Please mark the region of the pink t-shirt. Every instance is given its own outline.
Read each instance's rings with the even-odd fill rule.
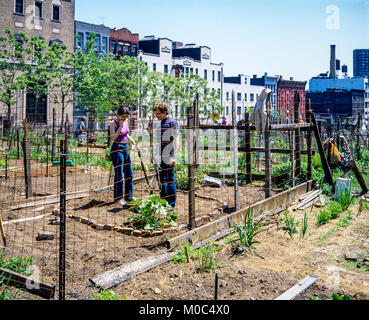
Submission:
[[[127,136],[130,131],[129,129],[128,122],[129,121],[125,121],[123,127],[120,132],[119,136],[115,139],[115,142],[120,143],[127,143],[128,139]],[[116,133],[119,127],[119,122],[116,120],[114,120],[116,125]]]

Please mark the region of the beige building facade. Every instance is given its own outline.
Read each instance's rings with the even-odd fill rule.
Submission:
[[[5,35],[5,31],[8,27],[15,35],[22,31],[31,37],[36,35],[45,40],[46,44],[49,45],[55,41],[64,43],[67,47],[69,51],[73,52],[75,43],[74,39],[75,31],[75,0],[0,0],[0,36]],[[23,92],[18,94],[15,105],[12,106],[12,117],[11,121],[13,126],[20,125],[26,117],[37,126],[51,126],[53,117],[53,109],[55,107],[57,123],[61,118],[61,106],[55,103],[53,99],[49,96],[42,98],[36,106],[35,101],[35,96],[30,92]],[[0,103],[0,130],[7,118],[7,107]],[[73,102],[66,107],[66,113],[71,121],[73,121]]]

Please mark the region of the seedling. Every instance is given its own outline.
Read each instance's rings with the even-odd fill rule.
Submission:
[[[204,246],[199,248],[196,252],[196,257],[198,260],[198,268],[201,272],[214,270],[217,266],[218,264],[216,260],[215,261],[214,253],[220,250],[222,248],[219,246],[214,245],[214,241],[210,241],[207,245]]]
[[[293,234],[297,232],[296,229],[299,224],[299,222],[295,222],[295,218],[291,216],[289,216],[288,211],[289,210],[285,210],[281,216],[281,222],[285,224],[283,228],[284,231],[285,229],[285,234],[287,233],[289,234],[291,238],[293,238]]]
[[[327,223],[330,219],[330,212],[324,209],[322,210],[320,210],[320,212],[317,217],[317,225],[319,226]]]
[[[263,222],[264,218],[259,219],[258,222],[255,222],[254,215],[249,208],[247,211],[245,216],[243,216],[243,220],[242,224],[238,224],[233,228],[238,234],[238,238],[229,240],[225,243],[232,243],[237,241],[239,242],[233,249],[234,254],[242,254],[246,252],[252,255],[254,254],[259,257],[264,258],[256,253],[254,244],[260,243],[254,239],[257,235],[268,230],[269,229],[265,228]]]
[[[93,294],[94,300],[126,300],[128,299],[124,296],[125,297],[121,297],[115,294],[115,292],[111,290],[104,290],[98,291],[100,290],[96,287],[95,286],[95,291]]]
[[[174,256],[172,262],[175,263],[179,264],[187,262],[187,255],[189,259],[194,256],[195,253],[190,244],[191,243],[187,243],[183,245],[182,245],[178,254]],[[187,250],[187,253],[186,252]]]
[[[302,221],[301,237],[302,238],[304,238],[307,231],[308,225],[307,213],[305,211],[304,216],[304,217]]]

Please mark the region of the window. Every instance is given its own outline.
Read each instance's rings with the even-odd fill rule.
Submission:
[[[78,31],[76,42],[77,49],[83,49],[84,43],[84,34],[79,32]]]
[[[237,93],[237,101],[241,101],[241,93]]]
[[[196,68],[196,75],[198,75],[198,68]]]
[[[254,93],[250,94],[250,101],[253,102],[254,102],[254,94],[252,94]]]
[[[207,79],[207,70],[205,68],[204,73],[204,79]]]
[[[229,107],[227,105],[226,110],[226,114],[229,115]]]
[[[37,1],[35,1],[35,12],[34,10],[35,17],[42,18],[43,16],[43,2]]]
[[[131,46],[127,45],[125,47],[125,55],[129,56],[130,54],[130,47]]]
[[[221,73],[222,72],[218,71],[218,82],[222,81],[221,80]]]
[[[244,100],[247,101],[247,93],[245,93],[245,97]]]
[[[188,74],[189,72],[189,68],[187,66],[185,69],[185,73]]]
[[[24,0],[16,0],[15,3],[15,13],[19,14],[23,14],[24,12]]]
[[[112,53],[115,54],[116,54],[116,48],[117,50],[116,41],[112,41]]]
[[[212,74],[212,81],[215,81],[215,72],[213,69]]]
[[[95,48],[96,46],[95,50],[99,52],[100,50],[101,52],[101,35],[96,35],[95,44]]]
[[[164,73],[168,73],[168,65],[164,65]]]
[[[245,83],[243,84],[247,85],[247,78],[245,78]]]
[[[237,114],[240,115],[242,111],[242,109],[239,105],[237,108]]]
[[[153,71],[157,72],[156,71],[156,63],[153,63]]]
[[[53,6],[53,21],[60,21],[60,6],[54,5]]]
[[[193,68],[190,68],[190,73],[193,74]]]
[[[131,54],[132,56],[136,56],[137,52],[137,47],[136,46],[132,46],[132,50]]]
[[[226,99],[228,102],[229,98],[229,92],[226,92]]]
[[[105,53],[109,50],[107,48],[108,44],[108,40],[107,37],[103,37],[102,40],[102,51],[104,51]]]
[[[123,45],[121,44],[119,44],[118,49],[118,55],[123,55]]]

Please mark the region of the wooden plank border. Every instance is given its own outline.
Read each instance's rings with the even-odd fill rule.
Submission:
[[[312,189],[312,180],[307,182],[266,199],[258,202],[246,208],[240,210],[222,218],[200,227],[178,236],[165,242],[165,244],[168,249],[172,249],[180,246],[188,242],[192,244],[210,237],[226,229],[232,228],[235,225],[242,222],[242,217],[250,207],[256,217],[264,212],[273,211],[280,208],[287,207],[299,197]]]

